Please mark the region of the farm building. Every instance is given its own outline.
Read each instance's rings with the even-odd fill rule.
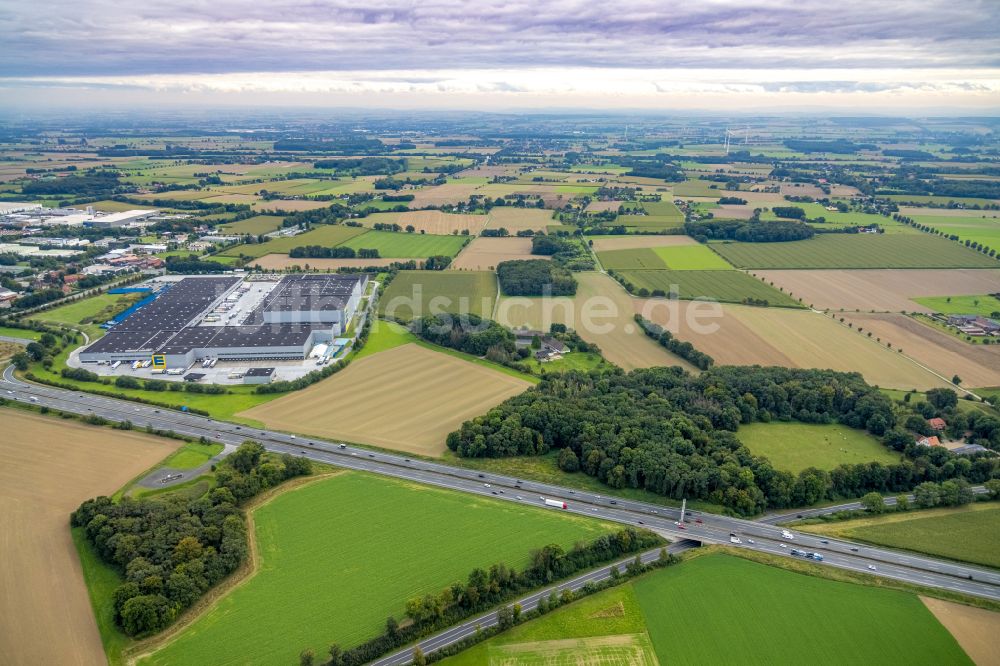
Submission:
[[[190,277],[182,279],[163,289],[137,309],[113,324],[107,334],[80,352],[79,360],[83,363],[143,360],[162,355],[168,368],[187,368],[200,359],[259,361],[285,359],[304,359],[317,344],[331,342],[341,334],[356,311],[368,279],[367,275],[307,275],[284,276],[277,283],[244,283],[240,277]]]
[[[526,347],[531,345],[536,338],[540,341],[540,351],[553,355],[561,355],[569,352],[569,348],[564,343],[557,339],[540,331],[521,329],[515,330],[515,344],[519,347]]]

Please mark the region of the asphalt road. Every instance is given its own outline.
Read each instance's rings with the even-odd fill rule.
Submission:
[[[477,628],[487,629],[496,625],[498,612],[494,610],[474,617],[460,624],[449,628],[389,655],[369,663],[373,666],[397,666],[411,663],[414,649],[418,645],[425,654],[441,649],[469,637],[475,633]],[[623,572],[626,565],[635,560],[633,556],[618,561],[556,585],[550,586],[516,600],[506,603],[506,607],[520,604],[523,612],[533,611],[537,606],[540,599],[549,597],[554,590],[558,596],[566,589],[576,592],[590,582],[599,583],[611,577],[611,568],[617,568],[619,572]],[[696,542],[685,540],[672,544],[667,548],[668,552],[676,554],[697,546]],[[641,553],[640,558],[643,563],[650,563],[659,557],[660,548]]]
[[[346,468],[361,470],[504,500],[546,507],[544,498],[566,501],[567,511],[615,522],[648,528],[675,542],[687,539],[730,545],[730,533],[736,533],[743,543],[736,546],[787,557],[793,547],[823,554],[825,565],[1000,601],[1000,573],[979,567],[793,531],[793,539],[783,538],[782,529],[768,522],[741,519],[700,512],[688,512],[690,523],[678,525],[679,509],[618,498],[437,463],[271,431],[250,428],[187,413],[110,398],[21,382],[7,367],[0,382],[0,396],[80,414],[95,414],[112,421],[130,420],[138,429],[147,426],[236,445],[249,438],[260,442],[270,451],[291,453]],[[855,505],[849,504],[796,513],[830,512]]]
[[[780,513],[772,513],[759,518],[758,522],[770,524],[779,524],[796,520],[821,516],[842,511],[853,511],[865,509],[861,502],[857,501],[811,509],[805,509]],[[971,489],[974,495],[982,495],[988,492],[984,486],[973,486]],[[898,503],[895,497],[887,497],[884,502],[888,506],[894,506]],[[907,500],[912,503],[915,499],[913,494],[906,494]]]

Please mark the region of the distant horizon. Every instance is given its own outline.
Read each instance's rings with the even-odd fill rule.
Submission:
[[[1000,114],[1000,3],[990,0],[844,0],[833,7],[822,0],[712,0],[664,3],[653,0],[616,0],[612,5],[560,0],[542,4],[512,0],[501,6],[462,0],[444,0],[416,5],[405,0],[378,0],[363,7],[338,0],[321,0],[305,5],[288,0],[262,0],[252,5],[226,0],[206,4],[193,0],[122,7],[110,0],[60,0],[31,4],[0,0],[6,11],[0,13],[0,90],[7,108],[79,107],[332,107],[439,110],[639,109],[705,113],[833,112],[919,115]]]

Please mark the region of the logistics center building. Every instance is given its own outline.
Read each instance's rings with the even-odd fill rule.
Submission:
[[[358,307],[368,281],[368,275],[304,274],[285,276],[276,283],[246,282],[240,277],[188,277],[164,287],[156,298],[113,326],[106,335],[81,351],[78,357],[82,363],[146,360],[154,356],[164,356],[168,368],[189,367],[197,360],[207,358],[238,361],[305,359],[316,344],[329,343],[342,334]],[[245,296],[251,296],[254,289],[264,294],[254,308],[234,321],[235,313],[229,311],[227,323],[215,323],[226,316],[227,308]]]

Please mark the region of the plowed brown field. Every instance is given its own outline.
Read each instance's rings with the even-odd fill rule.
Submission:
[[[5,408],[0,413],[5,433],[0,439],[0,561],[0,663],[10,666],[48,664],[106,664],[106,660],[69,527],[69,515],[83,500],[114,491],[176,449],[178,443],[133,432],[112,430]]]
[[[451,265],[453,269],[476,270],[494,270],[499,263],[512,260],[539,259],[551,259],[548,257],[531,255],[532,242],[530,238],[512,238],[478,237],[473,240],[456,258]]]

